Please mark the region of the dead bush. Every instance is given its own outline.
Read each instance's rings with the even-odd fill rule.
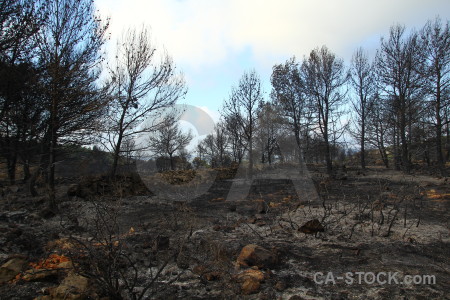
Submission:
[[[150,297],[156,293],[157,289],[156,283],[163,270],[170,261],[174,259],[175,252],[167,251],[164,260],[159,257],[159,261],[151,260],[152,264],[146,265],[137,257],[136,246],[131,244],[129,237],[134,234],[134,228],[127,231],[122,230],[118,222],[119,206],[109,206],[104,203],[91,202],[94,215],[86,227],[87,237],[81,237],[70,234],[69,241],[73,246],[67,250],[67,255],[72,260],[75,271],[80,275],[92,279],[97,285],[101,293],[113,299],[131,299],[135,300]]]

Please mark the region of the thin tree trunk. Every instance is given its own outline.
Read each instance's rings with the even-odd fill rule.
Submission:
[[[172,170],[176,169],[174,167],[173,157],[172,154],[169,154],[170,162],[171,171]]]
[[[365,157],[365,126],[364,113],[362,117],[361,130],[361,141],[360,139],[361,153],[360,157],[361,159],[361,168],[364,170],[366,168]]]
[[[249,178],[252,179],[253,177],[253,140],[251,137],[249,140]]]
[[[17,156],[17,152],[15,151],[12,152],[10,156],[8,156],[7,160],[8,176],[10,184],[13,185],[15,184],[16,174]]]
[[[55,174],[56,152],[56,136],[55,129],[52,129],[52,137],[50,146],[48,171],[48,180],[47,184],[49,196],[49,208],[52,210],[57,210],[57,207],[55,191]]]
[[[113,163],[111,169],[111,173],[110,175],[113,179],[116,174],[117,170],[119,155],[120,151],[121,137],[122,136],[120,136],[116,145],[114,152]]]
[[[444,159],[442,151],[442,122],[440,114],[441,110],[440,99],[440,87],[439,82],[438,80],[437,92],[437,96],[435,109],[436,119],[436,151],[437,161],[438,167],[442,176],[446,175]]]
[[[325,136],[325,157],[326,161],[327,173],[328,175],[332,175],[332,168],[331,151],[329,142],[327,133]],[[326,128],[325,130],[327,130]]]
[[[31,176],[30,170],[30,166],[29,161],[28,159],[25,159],[23,163],[23,168],[24,176],[23,181],[26,182],[28,181]]]
[[[410,166],[408,152],[408,142],[406,137],[406,133],[405,126],[404,122],[402,120],[401,128],[400,128],[401,148],[401,159],[403,170],[404,172],[409,173],[410,169]]]

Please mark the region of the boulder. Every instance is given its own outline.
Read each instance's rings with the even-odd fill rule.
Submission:
[[[314,219],[307,222],[297,230],[306,234],[316,234],[319,232],[323,232],[326,230],[318,219]]]
[[[256,213],[260,214],[264,214],[267,213],[268,207],[264,200],[258,200],[256,204],[255,211],[256,209]]]
[[[258,292],[260,290],[261,282],[263,282],[268,276],[263,272],[254,267],[255,268],[249,269],[248,269],[240,273],[236,276],[236,280],[241,283],[241,293],[245,295],[253,294]]]
[[[56,254],[52,254],[48,256],[48,257],[37,262],[33,262],[29,264],[33,268],[26,271],[21,278],[27,281],[40,281],[38,282],[47,281],[53,281],[57,279],[60,274],[62,270],[67,270],[73,268],[73,265],[68,257],[61,255]]]
[[[70,197],[77,196],[78,192],[79,192],[78,189],[78,184],[71,184],[68,189],[67,194]]]
[[[245,279],[241,286],[241,290],[242,294],[246,295],[253,294],[258,292],[260,288],[260,282],[252,277],[249,277]]]
[[[27,262],[24,258],[19,257],[15,257],[10,259],[4,264],[0,267],[0,284],[6,283],[7,282],[15,278],[23,269],[26,266]]]
[[[237,259],[237,266],[256,266],[259,268],[270,268],[275,266],[278,262],[278,258],[277,254],[262,247],[254,244],[249,244],[244,247],[241,251]]]
[[[9,186],[7,189],[8,192],[15,193],[19,192],[20,190],[19,186],[15,185],[11,185],[13,186]]]
[[[50,282],[54,281],[58,279],[58,270],[56,269],[41,269],[39,270],[31,269],[26,271],[22,277],[23,280],[33,282]]]
[[[280,280],[276,282],[274,286],[275,290],[278,290],[276,291],[281,292],[285,290],[286,288],[286,283],[283,281]]]
[[[205,272],[201,277],[206,280],[209,281],[213,281],[221,279],[223,277],[223,273],[218,271],[212,271],[208,272]]]
[[[157,251],[166,250],[170,248],[170,238],[167,236],[157,236],[155,240],[154,241],[152,249],[153,251]]]
[[[256,280],[261,282],[265,280],[268,276],[267,274],[260,270],[255,267],[253,267],[253,268],[245,270],[237,275],[236,278],[239,281],[243,281],[247,278],[250,277]]]
[[[58,287],[54,288],[49,291],[51,298],[55,300],[58,299],[82,300],[87,298],[89,283],[88,278],[77,274],[71,271],[68,275],[61,283]]]

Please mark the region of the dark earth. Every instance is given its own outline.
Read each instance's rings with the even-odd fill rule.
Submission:
[[[218,176],[206,193],[193,197],[187,183],[173,185],[173,192],[170,196],[148,191],[138,176],[124,176],[112,183],[104,177],[60,178],[58,188],[60,211],[55,214],[46,208],[46,196],[28,197],[23,185],[4,187],[2,192],[0,220],[1,261],[0,276],[0,299],[294,299],[449,299],[450,281],[450,234],[449,223],[450,185],[447,179],[429,175],[421,171],[408,175],[374,166],[365,171],[349,168],[343,169],[332,177],[326,176],[323,167],[310,165],[299,186],[282,168],[270,171],[278,176],[263,176],[264,170],[256,174],[248,194],[242,194],[240,198],[230,200],[228,193],[237,180],[232,172],[230,176]],[[50,254],[67,258],[68,262],[48,264]],[[401,284],[406,275],[414,276],[418,283]],[[350,271],[354,282],[348,282],[343,278]],[[6,272],[13,263],[20,266],[13,272]],[[395,274],[395,279],[387,283],[388,273]],[[418,284],[430,278],[435,281]],[[381,281],[373,280],[379,273]]]

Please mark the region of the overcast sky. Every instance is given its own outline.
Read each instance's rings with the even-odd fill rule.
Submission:
[[[404,24],[409,28],[421,28],[428,19],[433,19],[438,15],[445,20],[450,19],[450,0],[444,0],[277,0],[271,1],[255,0],[95,0],[101,15],[111,17],[110,30],[114,41],[127,27],[147,25],[152,28],[152,38],[161,49],[162,45],[173,58],[178,67],[183,71],[188,85],[189,91],[183,103],[194,105],[207,109],[216,118],[224,99],[228,97],[232,85],[236,85],[244,71],[253,68],[259,73],[264,83],[267,99],[270,92],[270,77],[273,64],[281,63],[294,55],[300,60],[314,48],[326,45],[348,64],[355,49],[362,45],[372,54],[378,46],[380,37],[387,36],[390,26],[396,23]]]

